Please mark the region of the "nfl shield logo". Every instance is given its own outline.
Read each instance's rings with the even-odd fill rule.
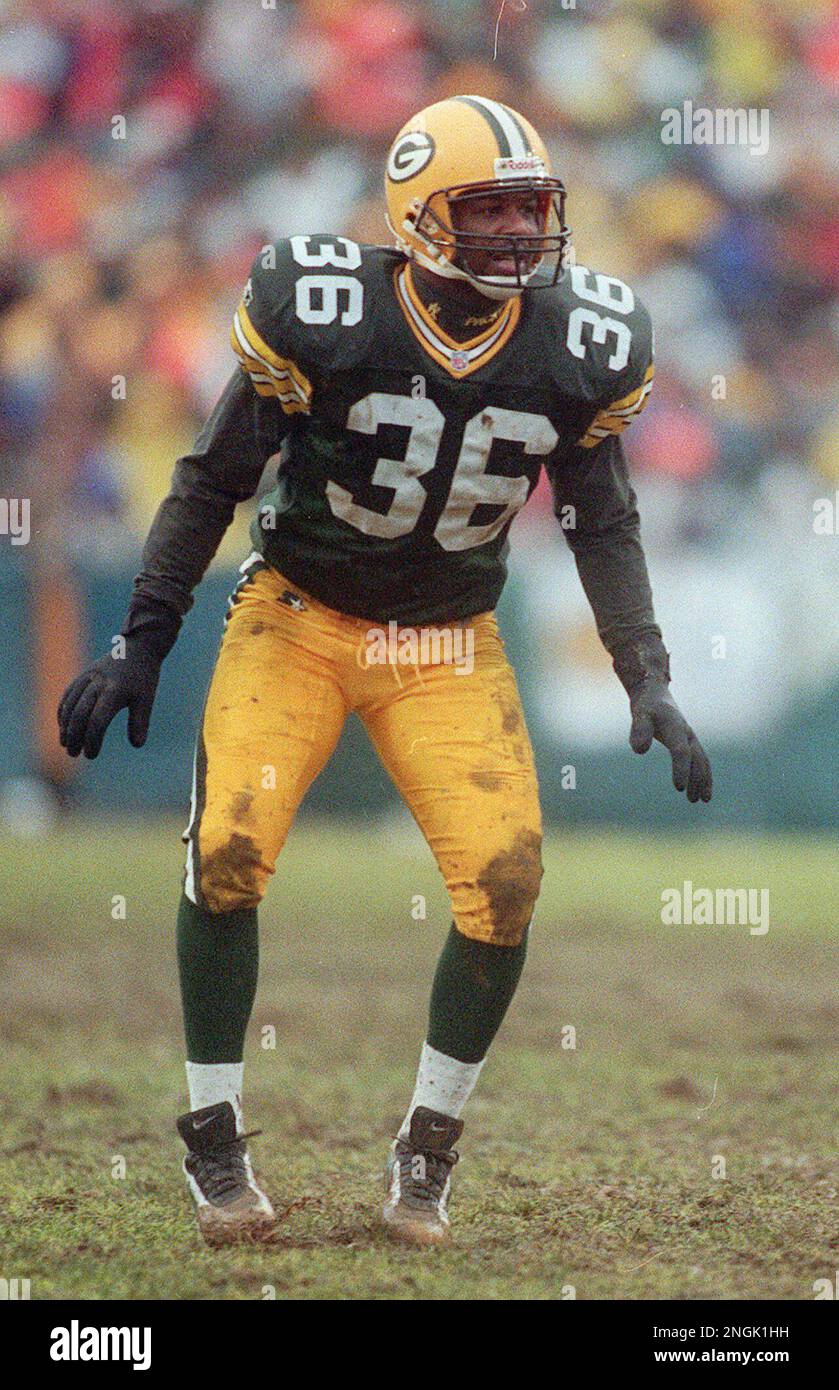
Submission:
[[[461,351],[454,351],[451,356],[451,366],[454,371],[463,371],[469,366],[469,360],[467,354]]]

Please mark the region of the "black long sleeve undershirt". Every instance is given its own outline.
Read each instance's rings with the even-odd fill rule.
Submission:
[[[250,379],[237,367],[191,451],[176,462],[170,491],[158,509],[143,549],[142,568],[135,580],[133,600],[147,599],[170,606],[182,617],[192,605],[192,592],[203,577],[233,519],[236,504],[254,496],[268,458],[280,448],[286,425],[275,400],[265,400],[257,394]]]
[[[255,495],[267,459],[279,450],[290,423],[277,409],[277,402],[258,396],[249,378],[236,369],[190,453],[176,462],[171,490],[159,508],[146,541],[124,633],[149,623],[149,610],[163,610],[171,616],[172,639],[192,602],[192,594],[211,562],[234,515],[237,503]],[[563,518],[563,508],[574,507],[574,526],[563,528],[596,622],[598,633],[625,685],[635,682],[649,669],[666,670],[666,654],[654,613],[635,497],[619,439],[609,438],[593,450],[574,448],[549,471],[557,516]]]
[[[593,450],[578,448],[568,451],[561,464],[549,471],[556,516],[565,523],[562,530],[573,553],[580,579],[595,618],[598,634],[624,684],[633,684],[650,670],[667,673],[667,656],[660,629],[655,619],[651,588],[641,539],[638,510],[620,439],[611,437]],[[567,507],[574,507],[572,526],[567,525]]]

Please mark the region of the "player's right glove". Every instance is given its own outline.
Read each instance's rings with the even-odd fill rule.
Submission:
[[[74,680],[64,693],[57,711],[61,744],[72,758],[83,752],[89,760],[98,756],[106,730],[117,713],[124,708],[128,708],[128,737],[134,747],[141,747],[146,739],[162,663],[175,641],[181,624],[181,616],[170,605],[137,596],[132,602],[123,631],[125,655],[106,654]]]

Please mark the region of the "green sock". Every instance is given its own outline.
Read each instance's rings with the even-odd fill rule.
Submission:
[[[189,1061],[208,1064],[242,1061],[246,1030],[255,998],[258,970],[258,933],[256,908],[244,909],[222,914],[213,914],[195,905],[182,893],[177,922],[177,949],[187,1054]]]
[[[524,964],[527,948],[527,932],[519,946],[511,947],[484,943],[466,937],[452,926],[438,963],[433,984],[429,1014],[428,1043],[435,1050],[466,1063],[476,1063],[484,1058],[514,995]]]

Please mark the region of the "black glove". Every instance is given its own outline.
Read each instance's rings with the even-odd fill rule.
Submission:
[[[120,658],[108,653],[72,682],[63,695],[58,711],[60,740],[70,756],[77,757],[81,751],[91,760],[99,754],[106,729],[120,709],[128,708],[128,737],[134,747],[141,747],[146,739],[162,663],[175,641],[181,624],[181,616],[168,605],[141,598],[134,598],[122,634],[125,640],[125,655]]]
[[[670,694],[669,687],[669,661],[664,647],[657,644],[652,647],[638,648],[615,660],[614,666],[629,695],[632,721],[629,742],[634,752],[646,754],[655,738],[671,753],[674,787],[680,792],[686,790],[688,802],[709,802],[712,794],[712,773],[707,755]]]

